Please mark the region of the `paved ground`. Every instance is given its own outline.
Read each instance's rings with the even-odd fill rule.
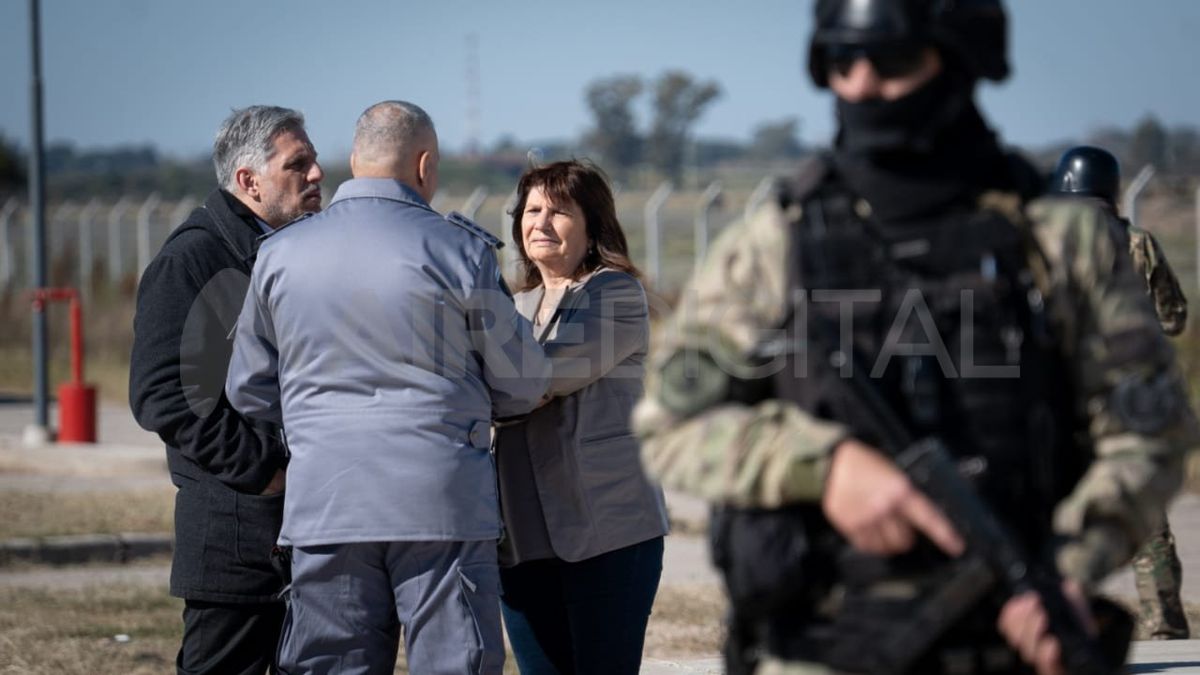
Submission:
[[[57,490],[70,491],[156,487],[167,481],[164,453],[157,437],[138,428],[123,406],[101,405],[99,425],[100,445],[65,444],[26,449],[21,442],[23,428],[33,419],[29,402],[0,397],[0,490]],[[704,537],[695,535],[707,512],[703,504],[679,495],[669,495],[669,507],[681,533],[667,538],[663,584],[717,583],[716,575],[709,564]],[[151,564],[0,571],[0,585],[71,587],[112,583],[144,583],[165,586],[168,570],[164,563]],[[1186,495],[1177,500],[1170,514],[1185,572],[1183,594],[1188,601],[1200,602],[1200,496]],[[1200,640],[1135,644],[1130,671],[1134,673],[1200,673]],[[647,662],[642,672],[649,675],[721,673],[719,661],[714,657],[675,662],[659,660]],[[1130,572],[1116,575],[1106,587],[1114,595],[1132,597],[1135,593]]]

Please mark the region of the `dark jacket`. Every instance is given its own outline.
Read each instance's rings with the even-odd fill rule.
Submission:
[[[230,337],[245,295],[261,232],[252,212],[226,191],[216,190],[175,230],[143,274],[138,291],[130,374],[130,405],[139,424],[164,440],[172,480],[178,488],[175,512],[175,543],[170,592],[182,598],[215,602],[261,602],[270,600],[283,584],[271,565],[270,554],[281,524],[283,496],[258,496],[278,469],[286,467],[287,453],[278,428],[242,417],[230,405],[222,391],[231,353]]]

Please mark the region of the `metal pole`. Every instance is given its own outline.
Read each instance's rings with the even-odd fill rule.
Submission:
[[[1151,165],[1144,165],[1124,192],[1122,203],[1122,209],[1125,216],[1133,226],[1138,226],[1138,200],[1141,193],[1155,174],[1155,168]]]
[[[108,215],[108,260],[107,264],[109,281],[114,285],[118,284],[123,268],[123,254],[120,228],[122,219],[130,206],[129,199],[123,195],[111,208]]]
[[[33,262],[32,286],[39,289],[47,287],[47,266],[45,220],[45,196],[43,156],[43,127],[40,22],[39,0],[29,0],[31,61],[31,150],[29,160],[29,196],[33,234],[32,258]],[[47,351],[47,321],[42,305],[34,305],[32,331],[32,350],[34,377],[34,397],[35,417],[33,425],[26,429],[25,440],[32,444],[40,444],[49,440]]]
[[[152,193],[139,208],[137,216],[137,262],[138,266],[137,277],[140,281],[143,272],[149,262],[151,256],[150,227],[150,215],[161,201],[157,193]]]
[[[477,186],[472,192],[464,203],[460,212],[469,219],[474,219],[478,210],[488,196],[488,189],[483,186]]]
[[[512,216],[510,212],[516,207],[518,199],[518,192],[514,189],[506,199],[501,210],[501,237],[506,243],[507,252],[504,256],[504,274],[507,279],[516,280],[518,275],[518,267],[520,259],[516,242],[513,236],[510,225]]]
[[[172,210],[169,217],[169,226],[172,231],[180,226],[199,202],[194,197],[188,196],[184,196],[176,205]]]
[[[78,282],[81,294],[85,299],[89,298],[92,281],[93,253],[92,226],[95,214],[99,209],[99,201],[93,197],[80,211],[78,217],[78,236],[79,240],[78,253]]]
[[[719,199],[722,191],[720,181],[713,181],[704,191],[701,196],[701,200],[696,213],[694,239],[694,266],[698,268],[706,256],[709,237],[709,216],[712,209]]]
[[[15,275],[15,255],[13,250],[14,244],[12,233],[12,224],[15,215],[19,208],[19,203],[16,196],[8,199],[0,210],[0,244],[4,245],[0,255],[0,287],[7,288]]]
[[[652,287],[657,286],[661,278],[660,273],[660,234],[659,211],[673,190],[671,181],[665,181],[652,193],[645,206],[644,213],[645,227],[647,280]]]
[[[749,221],[753,214],[758,208],[768,197],[775,183],[775,178],[772,176],[766,176],[759,182],[754,190],[749,197],[745,206],[743,215],[745,220]]]

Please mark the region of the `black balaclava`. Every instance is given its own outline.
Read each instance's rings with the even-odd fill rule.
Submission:
[[[837,111],[840,127],[832,158],[836,169],[854,193],[869,203],[876,218],[885,221],[903,221],[937,213],[957,203],[966,204],[983,189],[1012,187],[1007,161],[973,101],[974,80],[949,66],[924,86],[902,98],[891,101],[876,99],[853,103],[837,98]]]

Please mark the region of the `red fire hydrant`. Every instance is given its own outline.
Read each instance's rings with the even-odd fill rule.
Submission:
[[[72,379],[58,388],[59,412],[59,425],[58,442],[95,443],[97,439],[96,428],[96,389],[83,383],[84,353],[81,300],[77,290],[73,288],[43,288],[33,290],[33,301],[34,311],[43,311],[46,303],[56,301],[68,301],[70,314],[71,352],[71,363]]]

